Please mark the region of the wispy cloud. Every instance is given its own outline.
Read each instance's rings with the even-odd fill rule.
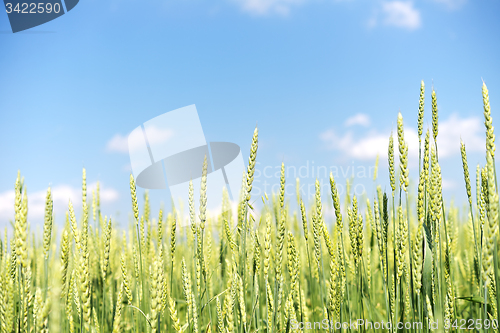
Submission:
[[[251,14],[256,15],[263,15],[276,14],[285,16],[289,14],[292,7],[299,5],[303,3],[308,0],[232,0],[239,4],[242,10]]]
[[[143,142],[142,132],[134,132],[137,136],[137,133],[142,136],[139,138],[131,138],[129,141],[129,137],[122,135],[118,133],[113,136],[106,144],[106,149],[108,152],[129,153],[129,143],[131,144],[130,149],[133,151],[143,146],[139,143]],[[154,126],[148,127],[148,140],[149,144],[160,144],[165,142],[169,140],[174,134],[173,130],[169,129],[161,129]]]
[[[345,126],[348,127],[355,125],[359,125],[361,126],[368,127],[370,124],[370,119],[368,115],[367,114],[363,114],[359,113],[361,114],[357,114],[349,118],[345,121]]]
[[[485,142],[481,119],[477,117],[461,118],[457,114],[453,114],[447,119],[439,123],[439,134],[437,139],[440,158],[446,158],[451,156],[460,154],[460,139],[464,140],[468,152],[484,152]],[[386,157],[388,148],[389,134],[381,133],[375,130],[371,130],[360,135],[350,130],[343,134],[333,129],[329,129],[320,134],[320,139],[325,145],[327,149],[340,151],[346,157],[361,160],[373,160],[378,154],[382,157]],[[408,145],[410,158],[415,158],[418,154],[418,135],[416,129],[409,127],[405,127],[405,140]],[[396,133],[394,133],[395,149],[398,150]]]
[[[81,189],[64,184],[51,187],[51,191],[54,204],[54,214],[59,217],[59,222],[67,209],[69,200],[73,203],[76,210],[81,206]],[[44,216],[46,193],[46,189],[33,192],[28,191],[28,220],[32,222],[37,222],[42,220]],[[13,190],[0,193],[0,225],[14,219],[14,202],[15,194]],[[117,201],[119,194],[114,188],[105,187],[101,182],[100,187],[100,200],[102,204],[107,204]],[[88,194],[96,189],[97,183],[88,184]]]
[[[110,152],[113,152],[128,153],[128,139],[127,137],[120,134],[116,134],[107,142],[106,146],[106,150]]]
[[[446,190],[452,190],[456,188],[457,188],[458,184],[453,180],[447,179],[442,179],[442,188]]]
[[[447,120],[440,123],[438,137],[437,139],[439,152],[439,157],[446,157],[460,153],[460,139],[462,139],[466,146],[467,152],[485,152],[484,126],[481,119],[477,117],[461,118],[456,114],[452,114]]]
[[[410,30],[416,30],[422,26],[420,11],[414,7],[413,1],[388,1],[382,3],[380,8],[375,13],[373,17],[369,20],[368,24],[370,27],[374,27],[380,24]]]
[[[335,131],[331,129],[320,134],[320,138],[326,145],[328,149],[340,151],[346,157],[362,160],[373,160],[378,155],[382,157],[386,157],[388,153],[388,144],[390,135],[381,133],[375,130],[370,131],[362,136],[356,135],[351,131],[344,134],[340,135]],[[418,151],[418,137],[417,133],[414,129],[408,128],[405,131],[405,139],[409,147],[409,154],[415,151]],[[393,132],[393,136],[395,141],[395,149],[397,149],[397,138]]]

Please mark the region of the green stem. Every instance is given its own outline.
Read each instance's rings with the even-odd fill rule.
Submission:
[[[142,297],[138,297],[138,301],[140,305],[140,306],[144,308],[144,306],[143,302],[145,297],[144,284],[143,268],[142,251],[140,237],[140,230],[138,221],[136,219],[137,239],[139,247],[139,254],[140,264],[139,262],[140,269],[141,281]]]
[[[398,296],[397,291],[397,269],[396,248],[396,228],[395,207],[395,192],[393,189],[392,194],[392,208],[393,212],[392,216],[393,224],[393,252],[394,274],[393,279],[394,283],[395,307],[395,311],[393,315],[394,320],[396,320],[397,316],[397,300]],[[396,328],[393,327],[393,330],[396,331]]]
[[[321,265],[323,280],[323,284],[321,285],[322,289],[322,294],[323,308],[323,312],[325,309],[325,301],[324,301],[326,285],[325,287],[325,277],[324,270],[323,257],[321,248],[320,247],[321,259]],[[330,323],[330,315],[328,310],[327,309],[328,320]],[[331,325],[327,325],[329,326],[329,332],[331,333]]]
[[[268,280],[267,274],[264,278],[265,282],[266,303],[266,333],[269,333],[269,324],[270,326],[269,319],[269,315],[268,317],[269,309],[269,301],[267,288]],[[272,327],[271,330],[272,332]]]
[[[106,329],[104,325],[104,317],[105,309],[106,291],[106,283],[105,279],[102,280],[103,286],[103,302],[101,314],[101,325],[104,331]]]
[[[240,249],[241,253],[240,256],[242,271],[241,273],[242,287],[244,289],[246,277],[246,237],[247,225],[248,203],[245,203],[245,208],[244,217],[242,228],[243,233],[242,234],[242,245]],[[244,331],[243,321],[241,321],[240,326],[240,332]]]
[[[410,271],[410,279],[411,291],[410,289],[411,295],[410,299],[411,301],[411,309],[413,322],[415,322],[415,318],[414,303],[415,305],[414,296],[414,292],[413,271],[413,260],[412,249],[410,222],[410,212],[409,208],[408,191],[406,191],[406,209],[407,213],[408,235],[409,249]],[[413,324],[411,330],[413,333]]]
[[[390,320],[390,305],[388,299],[388,292],[386,276],[386,268],[384,267],[385,265],[383,260],[381,260],[382,264],[382,269],[384,293],[385,302],[386,306],[386,311],[388,323]],[[382,251],[386,254],[388,253],[386,251]],[[382,253],[381,255],[383,256],[384,254]]]
[[[349,289],[349,285],[347,281],[347,267],[345,249],[344,245],[345,245],[343,236],[343,232],[341,232],[342,253],[343,257],[344,267],[346,274],[346,282],[345,289],[346,287],[347,304],[346,308],[348,317],[350,317],[350,302]],[[350,333],[350,326],[348,329]]]
[[[309,284],[308,293],[310,293],[312,310],[312,315],[313,323],[315,319],[314,312],[315,308],[314,295],[312,291],[313,287],[312,272],[310,256],[308,243],[306,239],[305,246],[306,244],[306,250],[308,259],[309,269]]]

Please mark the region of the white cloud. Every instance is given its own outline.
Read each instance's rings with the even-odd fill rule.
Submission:
[[[461,8],[467,1],[468,0],[433,0],[437,3],[439,3],[445,5],[448,9],[452,10],[456,10]]]
[[[349,118],[345,121],[345,126],[348,127],[355,125],[359,125],[361,126],[368,127],[370,124],[370,119],[368,115],[359,113],[361,114],[357,114]]]
[[[107,142],[106,147],[107,151],[112,152],[128,153],[128,140],[126,136],[122,136],[121,134],[116,134]]]
[[[452,114],[447,120],[440,123],[439,126],[439,130],[437,139],[439,152],[439,157],[446,157],[460,153],[460,139],[464,140],[467,152],[485,152],[485,148],[484,127],[481,119],[477,117],[461,118],[456,114]]]
[[[419,10],[416,9],[411,1],[389,1],[387,2],[383,2],[380,9],[368,22],[369,27],[375,27],[380,20],[383,25],[390,26],[412,30],[418,29],[421,25],[421,18]]]
[[[117,133],[107,142],[106,146],[106,150],[110,152],[129,153],[129,140],[128,136],[124,136],[118,133]],[[154,126],[150,126],[152,127],[148,127],[148,140],[149,144],[160,144],[169,140],[174,135],[174,131],[170,129],[160,129]],[[142,135],[141,137],[136,139],[134,137],[131,141],[132,143],[131,150],[133,151],[143,146],[141,144],[143,139]],[[142,132],[132,132],[138,134],[142,134]]]
[[[442,179],[442,188],[446,190],[451,190],[456,189],[458,184],[455,181],[447,179]]]
[[[174,136],[174,131],[171,129],[161,129],[154,126],[150,126],[147,130],[147,135],[148,141],[150,145],[155,144],[161,144],[167,141]]]
[[[386,2],[382,4],[382,10],[385,15],[383,23],[387,25],[405,28],[412,30],[420,27],[421,23],[420,12],[414,8],[412,2],[394,1],[390,2]]]
[[[337,135],[335,131],[331,130],[328,130],[320,134],[320,139],[326,143],[328,149],[342,151],[346,157],[362,160],[374,160],[378,154],[381,157],[387,157],[389,140],[390,135],[382,134],[376,131],[371,131],[363,136],[355,136],[353,132],[350,131],[342,136]],[[407,142],[410,156],[416,151],[418,155],[418,136],[416,131],[411,128],[405,128],[405,141]],[[397,138],[396,133],[393,133],[395,149],[398,150]]]
[[[68,208],[69,199],[77,210],[81,205],[81,188],[77,188],[63,184],[51,187],[51,191],[54,205],[54,212],[60,222],[64,216],[65,212]],[[28,220],[32,222],[42,220],[44,216],[46,195],[46,189],[33,192],[28,189]],[[9,220],[14,220],[14,190],[10,190],[0,194],[0,224],[5,223]],[[114,202],[118,199],[119,194],[115,189],[104,187],[102,183],[100,185],[100,198],[101,204],[106,204]],[[92,200],[91,194],[93,189],[95,190],[97,183],[92,183],[87,185],[88,196],[88,200]]]
[[[2,193],[0,193],[0,221],[5,222],[9,219],[13,219],[14,214],[9,214],[9,211],[13,211],[14,209],[14,190],[10,190]]]
[[[285,16],[289,14],[292,7],[299,5],[307,0],[234,0],[241,6],[242,10],[250,13],[256,15],[261,15],[276,14]]]
[[[464,118],[460,118],[457,114],[453,114],[447,119],[439,123],[439,132],[437,140],[440,158],[444,158],[454,155],[460,154],[460,138],[464,141],[468,152],[484,152],[485,142],[482,123],[480,118],[476,117]],[[325,144],[327,149],[340,151],[347,157],[362,160],[373,160],[378,154],[381,157],[387,157],[388,151],[389,135],[381,133],[375,130],[368,131],[361,135],[355,135],[353,131],[349,131],[344,134],[339,134],[334,130],[330,129],[320,134],[320,138]],[[408,145],[410,159],[415,159],[418,155],[418,145],[419,143],[417,131],[411,127],[405,126],[405,140]],[[396,152],[398,149],[397,136],[394,131],[394,142]]]

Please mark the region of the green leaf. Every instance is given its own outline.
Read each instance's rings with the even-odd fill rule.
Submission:
[[[455,297],[455,299],[465,300],[466,301],[479,304],[482,306],[480,307],[484,307],[484,301],[483,297],[477,296],[467,296],[463,297]],[[493,310],[489,302],[487,304],[487,309],[488,313],[492,313],[492,309]]]
[[[230,289],[228,288],[224,290],[220,293],[214,296],[201,307],[201,311],[199,312],[203,312],[203,309],[210,303],[215,299],[223,294]]]
[[[463,296],[461,297],[455,297],[455,299],[465,300],[471,302],[480,304],[484,306],[483,297],[477,296]],[[490,305],[488,301],[488,306]]]
[[[499,286],[498,267],[498,258],[497,241],[497,237],[495,234],[494,239],[494,249],[493,254],[494,268],[495,286]],[[496,287],[497,291],[496,293],[495,291],[496,296],[497,310],[497,318],[500,318],[500,293],[498,293],[498,289]]]
[[[139,311],[144,317],[152,329],[152,327],[153,327],[150,321],[147,317],[142,310],[135,306],[131,305],[126,305],[126,307],[130,307]]]
[[[429,214],[427,217],[427,223],[425,223],[423,224],[426,238],[428,246],[432,252],[433,249],[432,233],[429,227]]]

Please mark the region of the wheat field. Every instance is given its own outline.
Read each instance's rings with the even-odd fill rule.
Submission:
[[[418,112],[419,160],[418,190],[409,194],[408,146],[404,136],[403,116],[399,113],[397,121],[397,147],[392,135],[388,139],[389,190],[385,194],[378,184],[374,198],[358,198],[348,192],[340,198],[335,179],[330,177],[332,201],[322,201],[318,180],[314,202],[304,202],[297,189],[296,212],[285,198],[285,170],[282,164],[279,192],[258,198],[251,197],[258,147],[258,128],[254,130],[244,185],[234,215],[226,193],[222,204],[225,212],[215,217],[207,217],[207,168],[205,159],[200,193],[193,193],[192,181],[189,190],[189,215],[185,217],[175,210],[151,212],[147,191],[141,208],[138,203],[135,181],[130,175],[132,217],[128,228],[120,229],[100,208],[99,189],[88,196],[85,169],[82,184],[82,215],[77,217],[70,201],[62,231],[53,224],[53,206],[50,187],[47,192],[43,235],[34,235],[28,223],[28,196],[20,173],[15,181],[14,230],[3,234],[0,241],[0,332],[114,332],[192,332],[241,333],[390,331],[395,332],[488,332],[497,330],[500,307],[498,253],[499,200],[495,166],[495,138],[486,84],[482,86],[486,141],[485,165],[476,167],[474,190],[467,160],[465,143],[461,145],[463,175],[463,189],[468,198],[466,212],[443,198],[438,148],[439,136],[437,97],[432,90],[432,128],[423,131],[425,87],[422,81]],[[333,202],[334,224],[326,223],[322,212]],[[263,201],[263,208],[256,211],[252,204],[257,199]],[[194,204],[194,196],[200,196],[199,207]]]

